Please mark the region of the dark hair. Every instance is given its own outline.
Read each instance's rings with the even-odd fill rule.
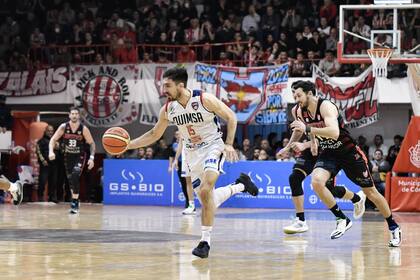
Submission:
[[[379,137],[381,140],[382,142],[383,140],[383,136],[379,134],[377,134],[373,137],[375,138]]]
[[[382,155],[383,155],[383,151],[381,149],[377,149],[376,148],[375,153],[379,151],[381,154]]]
[[[76,112],[80,113],[80,109],[78,107],[72,106],[71,108],[70,106],[69,112],[74,111],[78,111]]]
[[[172,80],[177,84],[179,83],[183,83],[185,88],[187,85],[188,75],[187,70],[183,67],[175,67],[165,71],[163,75],[163,78],[167,78]]]
[[[395,135],[394,138],[394,139],[398,139],[402,141],[403,140],[403,136],[399,135]]]
[[[307,94],[310,90],[314,96],[316,95],[316,91],[315,84],[309,81],[305,81],[299,80],[300,81],[293,82],[291,87],[295,90],[295,89],[302,88],[303,92],[304,92]]]

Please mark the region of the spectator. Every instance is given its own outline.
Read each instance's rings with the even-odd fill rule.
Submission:
[[[10,109],[6,105],[6,96],[4,95],[0,95],[0,133],[4,133],[9,130],[13,129],[12,128],[13,121]]]
[[[361,50],[366,48],[366,43],[357,37],[352,36],[352,37],[348,42],[346,45],[345,49],[345,53],[348,54],[359,54]]]
[[[263,150],[264,150],[266,154],[267,154],[269,158],[270,157],[274,156],[274,152],[271,147],[269,141],[267,139],[263,139],[261,142],[261,151]],[[261,153],[260,151],[260,156],[261,154]]]
[[[340,65],[335,57],[331,51],[327,51],[326,54],[325,58],[321,60],[319,64],[319,68],[325,73],[330,76],[335,76],[339,73],[340,67]]]
[[[269,5],[269,6],[266,7],[266,13],[263,17],[261,21],[261,25],[262,35],[264,38],[268,35],[271,34],[274,38],[276,41],[278,37],[278,28],[280,24],[280,19],[278,15],[274,13],[273,7]]]
[[[177,56],[177,61],[178,63],[195,62],[196,58],[196,54],[195,54],[194,50],[190,49],[189,47],[184,45],[184,46],[180,47],[182,48],[178,51]]]
[[[137,159],[144,160],[146,159],[146,152],[144,148],[142,147],[140,148],[138,148],[137,153]]]
[[[164,139],[160,139],[158,143],[158,145],[155,150],[154,159],[169,159],[169,158],[173,153],[172,148],[167,145],[165,140]]]
[[[331,27],[332,26],[329,26],[326,18],[324,17],[322,17],[320,21],[320,27],[317,28],[318,31],[321,38],[326,38],[330,35]]]
[[[145,35],[144,39],[145,43],[151,44],[155,44],[158,42],[160,33],[161,33],[160,29],[158,25],[158,22],[156,18],[152,18],[149,24],[146,26],[145,31]]]
[[[215,39],[215,34],[212,25],[210,21],[206,20],[201,26],[200,33],[200,40],[202,43],[206,43],[213,42]]]
[[[337,45],[338,41],[337,34],[337,29],[335,28],[331,28],[330,33],[325,42],[326,48],[325,46],[326,51],[330,51],[335,52],[337,51]]]
[[[259,148],[254,148],[253,151],[253,156],[252,160],[259,160],[260,150]]]
[[[369,148],[369,153],[370,151],[369,158],[373,159],[374,154],[377,149],[380,149],[382,152],[382,154],[385,158],[387,155],[387,153],[389,149],[385,144],[384,146],[383,136],[379,134],[378,134],[374,136],[373,143]]]
[[[144,159],[149,160],[154,159],[154,151],[152,147],[147,147],[146,150],[145,154]]]
[[[386,29],[386,19],[385,10],[378,10],[380,11],[373,16],[372,24],[372,28],[376,30],[382,29]]]
[[[394,139],[394,145],[393,145],[389,148],[388,153],[386,159],[389,163],[391,168],[391,170],[396,160],[398,154],[400,150],[403,139],[404,138],[400,135],[395,135],[393,141]]]
[[[253,149],[251,148],[250,141],[249,139],[245,138],[242,143],[241,151],[244,156],[245,156],[247,160],[252,160],[253,156]]]
[[[361,135],[358,137],[357,144],[365,154],[366,156],[367,159],[369,155],[369,146],[365,143],[367,143],[367,138],[362,135]]]
[[[150,57],[150,54],[147,52],[146,51],[143,55],[143,59],[141,63],[153,63],[153,62]]]
[[[176,19],[171,19],[169,23],[169,29],[167,32],[168,37],[170,44],[179,44],[182,42],[183,38],[183,33],[179,27]]]
[[[46,183],[48,182],[48,201],[53,200],[52,193],[55,186],[52,183],[53,174],[51,169],[50,171],[50,162],[48,157],[49,151],[49,143],[51,138],[54,133],[54,128],[50,125],[48,125],[45,130],[42,138],[37,141],[36,148],[36,153],[38,158],[38,162],[40,167],[39,173],[38,194],[38,201],[44,201],[44,192]]]
[[[30,46],[33,48],[37,48],[42,46],[46,43],[44,34],[40,32],[39,28],[37,27],[36,27],[33,32],[30,36]]]
[[[225,21],[224,19],[223,25],[217,30],[216,35],[216,42],[221,43],[227,42],[231,42],[233,39],[234,34],[235,34],[233,29],[231,25],[231,23],[227,18]]]
[[[6,19],[6,20],[0,27],[0,36],[2,36],[5,43],[10,43],[12,37],[13,38],[19,35],[20,29],[19,23],[10,16],[9,15]]]
[[[330,0],[324,0],[324,5],[320,8],[319,15],[321,18],[325,17],[329,25],[334,25],[336,16],[337,16],[337,8],[335,4]]]
[[[312,33],[309,26],[305,25],[303,31],[302,36],[308,40],[312,38]]]
[[[318,57],[324,57],[325,47],[326,49],[325,41],[324,39],[320,37],[318,32],[316,31],[315,31],[311,34],[313,35],[311,39],[308,40],[308,50],[312,50]]]
[[[304,59],[303,52],[302,54],[301,52],[297,54],[297,59],[293,61],[292,70],[292,76],[297,77],[305,77],[310,75],[309,71],[306,69]]]
[[[370,27],[367,25],[365,23],[364,17],[359,17],[355,25],[353,26],[352,31],[352,32],[360,35],[366,38],[370,38]]]
[[[127,38],[124,42],[125,43],[124,48],[119,48],[115,59],[120,63],[136,63],[138,59],[137,56],[137,49],[133,43],[131,39]]]
[[[308,45],[308,39],[305,37],[303,37],[302,32],[297,32],[295,38],[296,36],[295,48],[295,52],[297,53],[301,52],[305,54],[307,53]]]
[[[262,149],[261,149],[259,153],[258,160],[260,161],[264,161],[269,160],[269,155],[266,150]]]
[[[190,44],[194,44],[199,42],[200,40],[200,27],[198,18],[194,18],[190,20],[190,26],[189,28],[184,30],[185,39],[185,43]]]
[[[243,18],[242,25],[242,29],[245,34],[250,34],[250,32],[259,30],[258,29],[258,26],[261,18],[260,17],[256,12],[255,7],[254,5],[250,5],[248,9],[248,15],[247,15]]]
[[[371,161],[372,167],[372,178],[374,182],[375,186],[382,195],[384,195],[385,186],[386,174],[390,169],[390,165],[389,164],[384,158],[383,153],[381,149],[376,149],[373,156],[373,160]]]
[[[296,32],[296,30],[300,29],[302,25],[302,20],[300,16],[301,15],[296,14],[296,11],[294,7],[292,7],[288,9],[287,12],[282,21],[281,26],[287,30],[292,33]]]
[[[68,2],[64,2],[62,10],[59,13],[58,18],[58,22],[62,25],[68,27],[70,27],[75,21],[75,11],[71,8],[69,3]]]

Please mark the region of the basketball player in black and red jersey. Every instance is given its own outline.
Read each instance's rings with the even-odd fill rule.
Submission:
[[[304,210],[304,194],[302,184],[306,177],[311,174],[315,166],[318,154],[318,148],[313,144],[311,150],[311,141],[304,136],[304,134],[295,130],[292,134],[289,143],[276,154],[281,158],[284,157],[292,149],[299,154],[293,167],[292,173],[289,177],[289,183],[291,188],[292,198],[296,212],[296,217],[291,225],[289,225],[283,228],[284,232],[288,234],[302,233],[308,231],[309,229],[305,219]],[[366,197],[362,191],[360,191],[356,194],[343,186],[335,185],[335,178],[332,177],[327,181],[326,186],[333,195],[334,197],[352,201],[354,207],[353,216],[356,220],[362,217],[365,211],[365,203]],[[292,83],[291,89],[295,100],[296,100],[295,88],[301,82],[299,81]],[[293,107],[291,112],[294,120],[296,119],[296,112],[299,106],[297,104]],[[303,140],[308,140],[305,142],[299,142]],[[311,122],[309,119],[307,124]],[[303,120],[305,123],[305,118]]]
[[[61,138],[63,138],[64,150],[63,152],[65,169],[72,196],[70,214],[77,214],[79,211],[79,200],[80,178],[82,170],[84,165],[85,159],[84,146],[86,142],[90,147],[90,157],[87,163],[88,169],[92,169],[94,165],[95,145],[91,133],[87,127],[80,123],[80,113],[78,108],[72,107],[69,114],[70,121],[65,123],[61,124],[51,139],[49,145],[49,160],[55,160],[54,148],[57,141]]]
[[[344,127],[344,122],[338,111],[338,108],[330,101],[317,97],[315,86],[312,82],[306,81],[302,81],[295,86],[296,100],[298,104],[298,108],[296,111],[296,120],[291,124],[292,130],[316,137],[316,141],[311,142],[315,144],[319,144],[320,149],[320,153],[312,173],[312,184],[316,192],[320,198],[336,217],[337,221],[336,229],[331,234],[331,239],[335,239],[341,237],[346,230],[350,228],[351,221],[338,207],[331,192],[326,187],[326,182],[333,176],[335,176],[342,168],[349,179],[362,188],[367,197],[374,203],[386,220],[389,228],[391,237],[389,243],[389,247],[398,247],[401,243],[401,230],[398,224],[394,220],[390,209],[385,199],[377,190],[374,185],[367,163],[367,158]]]

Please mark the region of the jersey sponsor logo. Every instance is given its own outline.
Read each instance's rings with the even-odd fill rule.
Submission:
[[[201,113],[199,112],[195,113],[187,113],[176,116],[173,117],[173,120],[178,126],[187,124],[192,123],[199,123],[204,122],[204,119]]]
[[[412,146],[408,149],[408,150],[410,154],[410,162],[415,166],[418,168],[420,168],[420,139],[417,144],[418,145]]]
[[[191,105],[194,110],[197,110],[199,106],[198,102],[192,102],[192,104]]]

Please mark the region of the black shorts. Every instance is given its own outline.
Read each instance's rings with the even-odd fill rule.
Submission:
[[[372,187],[374,184],[368,167],[368,163],[367,159],[365,155],[358,146],[357,146],[345,153],[323,152],[320,154],[314,168],[321,168],[330,172],[332,177],[336,176],[338,172],[342,169],[350,180],[359,186],[363,188]]]
[[[302,155],[296,158],[296,162],[293,167],[294,170],[298,170],[304,174],[306,178],[308,176],[312,173],[312,172],[317,161],[317,157],[316,156],[312,156],[312,154],[305,152],[301,154]]]
[[[82,170],[84,166],[85,158],[85,154],[72,154],[66,153],[63,158],[64,160],[64,164],[66,172],[66,173],[69,177],[73,171],[75,167],[80,168],[80,170]]]

